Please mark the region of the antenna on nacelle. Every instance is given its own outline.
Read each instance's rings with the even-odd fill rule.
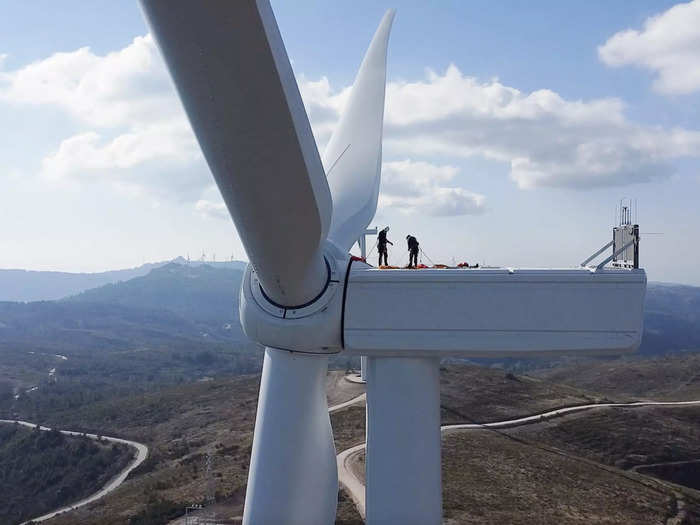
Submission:
[[[613,228],[613,254],[611,259],[613,267],[628,268],[639,268],[639,227],[636,221],[636,201],[630,198],[621,200],[620,205],[620,218],[619,225]],[[631,218],[635,217],[634,224]]]
[[[636,201],[629,198],[620,200],[619,207],[616,211],[616,219],[617,225],[613,227],[612,240],[582,262],[580,266],[585,267],[612,246],[612,254],[596,265],[595,269],[599,270],[612,261],[612,267],[623,268],[639,268],[639,241],[640,237],[636,211],[637,210]],[[631,218],[635,217],[634,224]]]

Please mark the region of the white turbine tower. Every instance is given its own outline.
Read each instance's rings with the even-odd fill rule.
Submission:
[[[615,352],[635,349],[640,342],[642,305],[647,276],[637,268],[554,270],[463,270],[381,271],[351,259],[348,251],[374,217],[379,190],[387,44],[394,11],[386,13],[364,58],[343,115],[321,161],[275,18],[267,0],[140,0],[188,116],[251,262],[241,285],[240,319],[247,336],[266,346],[244,516],[247,524],[329,524],[334,522],[338,486],[334,445],[324,389],[328,355],[340,352],[368,356],[367,522],[439,524],[441,520],[439,358],[448,355],[503,355],[573,351]]]

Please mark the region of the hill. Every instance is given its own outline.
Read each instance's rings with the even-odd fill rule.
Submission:
[[[0,303],[0,411],[9,416],[19,412],[32,420],[58,408],[75,408],[86,402],[219,375],[247,373],[259,370],[263,355],[258,346],[245,338],[237,318],[237,290],[241,277],[241,270],[169,263],[133,280],[103,286],[64,300],[23,303],[11,302]]]
[[[550,382],[568,386],[590,392],[597,392],[604,396],[626,401],[645,399],[677,401],[691,399],[700,399],[700,354],[671,354],[651,359],[638,360],[630,357],[611,360],[596,361],[592,360],[577,361],[561,367],[537,371],[535,375]]]
[[[186,319],[212,327],[218,334],[226,324],[230,325],[228,330],[238,331],[238,294],[243,273],[241,269],[223,268],[215,268],[209,265],[185,265],[172,262],[150,271],[147,275],[89,290],[64,300],[70,303],[102,303],[142,309],[169,311]]]
[[[643,355],[655,355],[667,352],[671,350],[684,350],[697,351],[700,347],[700,287],[695,287],[671,284],[657,283],[649,283],[645,303],[644,330],[644,336],[639,352]]]
[[[149,263],[133,268],[91,273],[80,273],[49,271],[37,271],[18,269],[0,269],[0,301],[18,301],[22,302],[55,300],[80,293],[86,290],[107,284],[125,281],[148,274],[151,270],[172,262],[186,264],[186,259],[179,257],[171,261]],[[217,268],[225,268],[243,270],[246,263],[238,261],[224,262],[210,262],[206,263]],[[197,266],[205,263],[200,261],[194,262],[189,265]]]
[[[0,523],[16,524],[92,494],[96,487],[101,487],[125,467],[132,455],[132,451],[125,445],[111,444],[98,444],[91,439],[79,437],[67,437],[57,431],[42,431],[30,429],[11,424],[0,424],[0,492],[5,500],[12,503],[0,507]]]

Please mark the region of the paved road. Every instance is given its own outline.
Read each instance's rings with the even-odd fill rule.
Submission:
[[[363,393],[343,403],[338,404],[331,407],[329,407],[329,413],[333,413],[352,405],[366,402],[366,395],[367,394]]]
[[[148,457],[148,447],[144,444],[128,440],[106,436],[101,436],[101,438],[110,442],[122,444],[129,446],[136,449],[136,453],[130,463],[116,476],[111,480],[99,491],[84,499],[61,508],[44,515],[34,518],[29,521],[40,522],[52,518],[61,513],[70,511],[93,502],[103,497],[113,491],[123,483],[130,472],[139,466]],[[96,441],[98,436],[94,434],[63,430],[60,430],[61,434],[72,436],[85,436]],[[31,428],[35,428],[37,424],[24,421],[6,420],[0,418],[0,423],[14,424],[15,423]],[[48,431],[52,429],[42,426],[38,428],[43,431]]]
[[[448,432],[464,430],[472,430],[488,428],[508,428],[541,422],[545,420],[595,408],[616,407],[632,408],[647,406],[672,406],[679,407],[700,405],[700,400],[694,401],[664,402],[651,401],[626,403],[601,403],[564,407],[525,417],[481,424],[477,423],[446,425],[441,427],[441,432]],[[337,463],[339,483],[344,486],[350,495],[363,519],[365,518],[365,487],[362,481],[357,478],[352,470],[352,464],[356,459],[356,457],[365,451],[366,442],[340,452],[337,456]],[[334,411],[365,400],[367,396],[363,395],[329,409]]]

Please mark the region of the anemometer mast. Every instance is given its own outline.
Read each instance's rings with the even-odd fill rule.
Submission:
[[[638,266],[638,229],[628,221],[626,210],[613,240],[576,269],[379,270],[349,255],[350,248],[362,236],[376,213],[380,179],[387,48],[394,11],[385,13],[361,65],[343,113],[323,156],[319,154],[289,60],[268,0],[141,0],[143,9],[169,69],[193,129],[251,262],[241,284],[240,318],[247,336],[266,346],[243,519],[244,523],[332,524],[335,520],[338,486],[335,451],[325,391],[328,355],[340,352],[367,357],[367,522],[440,524],[441,518],[439,364],[444,356],[549,355],[556,353],[615,353],[634,350],[640,343],[646,275]],[[612,256],[594,268],[586,264],[615,243]]]

